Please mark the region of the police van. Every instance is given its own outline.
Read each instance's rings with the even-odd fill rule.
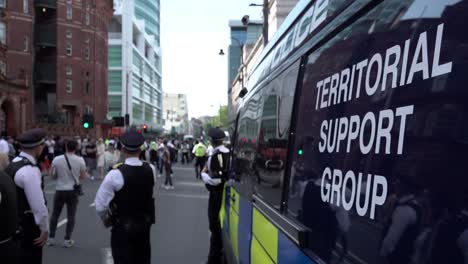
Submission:
[[[232,162],[230,171],[231,183],[226,184],[222,209],[220,213],[225,251],[229,263],[257,264],[322,263],[468,263],[468,0],[305,0],[298,3],[263,52],[262,56],[249,74],[248,91],[238,109],[235,126],[230,132],[232,136]]]

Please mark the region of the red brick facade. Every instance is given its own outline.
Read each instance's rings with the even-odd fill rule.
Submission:
[[[52,133],[58,135],[73,135],[89,133],[101,136],[104,132],[100,124],[106,119],[107,107],[107,50],[108,26],[111,20],[113,12],[113,5],[112,0],[58,0],[54,1],[44,0],[26,0],[28,6],[26,14],[24,7],[25,0],[7,0],[6,6],[0,14],[0,20],[6,24],[6,46],[0,45],[0,79],[13,84],[17,87],[22,86],[23,90],[20,94],[25,96],[20,100],[27,101],[25,128],[40,126],[48,129]],[[88,131],[81,128],[81,118],[84,113],[92,113],[95,118],[95,128]],[[6,62],[6,76],[1,75],[1,60]],[[71,50],[71,54],[67,53],[67,49]],[[20,127],[13,131],[21,131]],[[2,94],[0,90],[0,104]]]

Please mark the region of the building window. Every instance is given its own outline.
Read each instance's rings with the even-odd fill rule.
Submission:
[[[5,23],[1,22],[0,23],[0,43],[2,44],[6,44],[6,27]]]
[[[28,14],[29,12],[29,0],[23,0],[23,10],[24,14]]]
[[[66,47],[66,55],[68,56],[72,56],[72,46],[71,44],[67,44]]]
[[[89,47],[86,47],[85,50],[85,59],[88,60],[90,59],[90,51]]]
[[[88,94],[89,94],[90,87],[90,83],[88,82],[86,82],[85,87],[85,93]]]
[[[24,46],[24,52],[28,52],[29,50],[29,38],[28,36],[24,36],[23,42]]]
[[[71,76],[73,72],[72,67],[70,66],[66,66],[66,74],[67,76]]]
[[[73,85],[72,81],[71,79],[67,79],[66,82],[66,92],[68,93],[72,93]]]
[[[86,26],[89,26],[90,24],[90,16],[89,11],[86,11],[85,18],[85,22]]]
[[[72,5],[71,4],[67,4],[66,13],[66,18],[70,20],[72,19],[73,11]]]
[[[1,61],[0,62],[0,75],[2,76],[6,76],[6,64],[3,60]]]
[[[67,38],[71,39],[73,35],[71,31],[72,30],[66,30],[66,38]]]
[[[0,0],[0,7],[6,7],[6,0]]]

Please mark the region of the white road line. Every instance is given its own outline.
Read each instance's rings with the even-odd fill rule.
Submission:
[[[208,199],[208,196],[206,195],[194,195],[184,194],[166,193],[158,193],[158,195],[163,196],[173,197],[182,198],[187,198],[204,199]]]
[[[57,228],[61,227],[62,226],[68,222],[68,220],[66,219],[64,219],[57,224]]]
[[[201,182],[197,182],[181,181],[175,181],[176,184],[179,185],[193,186],[200,187],[204,187],[205,185]]]
[[[90,207],[95,207],[95,203],[94,202],[90,204]]]
[[[180,167],[172,167],[172,169],[178,170],[182,170],[191,171],[195,172],[195,168],[193,167],[194,168]]]
[[[113,258],[112,256],[112,252],[110,248],[103,248],[102,251],[102,263],[105,264],[114,264]]]

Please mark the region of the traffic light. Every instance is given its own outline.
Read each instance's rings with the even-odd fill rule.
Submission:
[[[148,126],[146,125],[148,124],[144,124],[143,127],[143,133],[147,133]]]
[[[125,118],[123,116],[119,116],[117,117],[113,117],[113,125],[116,127],[124,127],[125,125]]]
[[[89,129],[94,127],[94,116],[90,114],[84,114],[82,117],[82,127],[86,129]]]

